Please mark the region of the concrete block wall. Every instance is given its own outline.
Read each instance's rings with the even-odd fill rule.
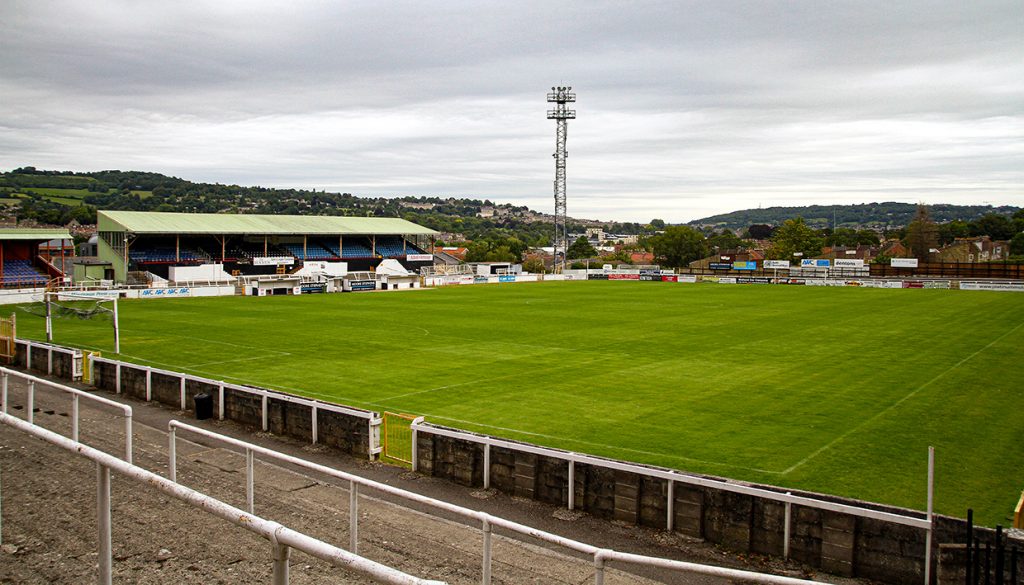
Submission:
[[[791,508],[790,558],[835,575],[867,578],[886,583],[922,583],[926,531],[899,524],[794,504]],[[673,530],[692,537],[701,538],[738,552],[751,552],[780,557],[784,554],[786,504],[774,500],[708,487],[674,483]],[[668,480],[578,462],[575,466],[574,498],[575,508],[596,516],[626,523],[664,529],[667,521]],[[507,447],[492,447],[490,459],[490,487],[510,495],[563,506],[568,503],[568,462]],[[470,487],[482,487],[483,443],[422,432],[418,433],[417,458],[419,472]],[[936,515],[933,560],[937,558],[939,542],[963,542],[966,525],[962,520]],[[792,491],[796,495],[906,515],[911,511],[831,496]],[[757,486],[775,491],[771,486]]]
[[[369,455],[369,423],[367,419],[317,408],[318,442],[334,447],[354,455],[364,457]],[[269,397],[268,402],[268,430],[273,433],[308,441],[312,440],[312,408],[307,405]],[[243,425],[262,429],[262,396],[226,387],[224,391],[224,418]],[[157,372],[151,372],[150,377],[151,400],[175,408],[181,408],[181,377]],[[123,364],[121,368],[121,392],[132,397],[146,400],[146,369]],[[185,411],[194,411],[194,396],[205,392],[212,397],[214,417],[219,410],[219,385],[215,383],[185,379]],[[116,393],[116,365],[97,361],[94,373],[94,387]]]
[[[48,370],[48,350],[38,347],[34,347],[31,352],[31,364],[27,364],[28,354],[28,345],[24,342],[17,342],[15,350],[14,365],[39,373],[46,374]],[[73,374],[74,365],[72,355],[62,352],[54,351],[52,355],[52,375],[71,380]]]

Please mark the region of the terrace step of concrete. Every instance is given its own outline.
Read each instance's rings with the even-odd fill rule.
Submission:
[[[0,484],[2,488],[2,547],[0,551],[0,583],[77,583],[94,581],[96,568],[95,466],[80,458],[0,424]],[[270,581],[270,545],[262,539],[145,486],[115,475],[112,486],[115,581],[138,583],[236,583]],[[603,547],[624,551],[741,568],[812,576],[795,565],[786,567],[757,557],[739,557],[662,532],[606,522],[537,503],[461,487],[382,464],[357,460],[325,448],[249,431],[231,423],[204,420],[198,425],[322,464]],[[363,488],[359,512],[359,554],[417,576],[454,583],[480,583],[482,538],[477,526],[467,526],[462,519],[399,504],[390,497]],[[348,489],[331,480],[258,460],[255,472],[255,513],[344,548],[348,547]],[[593,583],[592,561],[539,542],[522,542],[496,530],[493,552],[493,583]],[[191,441],[186,438],[178,440],[178,481],[238,507],[245,507],[245,456],[206,440]],[[196,424],[186,413],[116,396],[134,408],[134,463],[164,476],[167,470],[167,421],[175,417]],[[115,455],[123,455],[124,426],[115,412],[81,401],[81,441]],[[685,575],[642,566],[609,570],[605,583],[637,585],[659,582],[669,583],[726,584],[726,580],[691,574]],[[370,581],[294,551],[290,564],[292,583],[366,583]],[[37,387],[35,423],[68,436],[70,432],[70,398],[42,385]],[[25,387],[11,378],[9,412],[24,419]],[[827,579],[839,583],[857,583],[846,579]]]

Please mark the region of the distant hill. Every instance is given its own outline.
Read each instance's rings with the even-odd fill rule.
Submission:
[[[718,228],[740,229],[755,224],[779,225],[786,220],[799,216],[804,218],[809,225],[819,228],[831,227],[833,220],[841,227],[886,227],[895,228],[907,225],[912,221],[917,205],[908,203],[884,202],[849,205],[816,205],[800,207],[774,207],[736,211],[712,216],[692,221],[689,225],[714,226]],[[1021,208],[1010,206],[975,205],[971,206],[944,204],[928,205],[931,218],[938,223],[956,220],[971,221],[991,213],[1011,215]]]
[[[43,224],[66,225],[73,220],[81,224],[95,224],[97,210],[172,211],[177,212],[398,217],[465,239],[487,238],[497,240],[513,237],[529,245],[550,245],[553,216],[521,206],[497,203],[484,199],[428,196],[380,197],[361,197],[350,194],[304,189],[278,189],[265,187],[199,183],[151,172],[110,170],[91,172],[74,172],[24,167],[0,174],[0,216],[6,221],[33,221]],[[646,233],[648,227],[635,223],[609,223],[567,218],[570,233],[581,233],[588,225],[601,225],[613,233],[632,234]]]

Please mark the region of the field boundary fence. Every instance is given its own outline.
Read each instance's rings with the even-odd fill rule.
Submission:
[[[111,481],[112,472],[160,491],[197,509],[254,533],[269,541],[271,551],[273,585],[286,585],[289,581],[289,561],[291,549],[297,550],[341,568],[368,577],[377,582],[398,585],[443,585],[443,582],[422,579],[381,564],[291,529],[277,522],[259,517],[113,456],[13,416],[0,413],[0,423],[33,436],[74,454],[95,462],[97,471],[97,554],[98,582],[108,584],[113,581],[113,555]]]
[[[194,410],[189,400],[205,393],[216,405],[216,415],[219,420],[233,420],[245,424],[257,424],[265,432],[275,432],[307,440],[314,444],[320,443],[325,437],[325,427],[330,429],[333,439],[339,431],[347,435],[344,442],[353,454],[366,454],[371,460],[381,452],[380,437],[381,418],[378,413],[324,402],[262,388],[237,384],[155,367],[139,365],[89,354],[89,371],[93,373],[93,384],[111,390],[117,394],[128,393],[148,401],[156,401],[179,408],[183,411]],[[105,365],[108,369],[104,371],[110,379],[95,379]],[[127,380],[129,372],[134,376],[131,381]],[[330,416],[335,418],[330,421],[324,420]],[[297,411],[289,406],[301,407]],[[345,447],[335,442],[333,446]]]
[[[16,338],[14,365],[21,365],[29,369],[44,372],[48,375],[54,375],[74,381],[82,380],[83,376],[84,360],[82,350],[48,343]],[[37,363],[45,358],[45,364]]]
[[[935,526],[932,513],[896,512],[843,502],[841,498],[820,499],[808,494],[798,494],[779,488],[752,485],[715,477],[694,475],[670,469],[630,463],[493,437],[417,421],[411,425],[413,436],[413,470],[443,476],[471,485],[478,485],[563,505],[568,509],[594,510],[586,500],[596,500],[582,485],[603,472],[612,484],[613,494],[609,500],[613,517],[643,523],[645,502],[650,505],[650,492],[661,495],[659,505],[650,507],[662,511],[662,518],[648,523],[674,532],[681,516],[690,523],[689,510],[677,510],[678,505],[692,509],[693,501],[677,497],[677,492],[685,488],[696,488],[745,497],[761,502],[761,508],[771,503],[780,507],[781,555],[788,559],[794,556],[792,546],[795,540],[806,541],[808,528],[797,522],[798,513],[811,509],[820,515],[868,520],[918,531],[921,538],[920,554],[914,554],[917,579],[930,584],[933,565],[933,534]],[[822,535],[818,548],[825,567],[833,572],[854,574],[855,552],[854,540],[858,522],[847,523],[821,518],[819,525]],[[433,444],[433,436],[466,442],[471,447],[450,459],[473,462],[473,469],[456,469],[457,465],[437,465],[438,452],[460,449],[451,445],[441,446]],[[695,536],[714,541],[716,536],[709,533],[704,524],[711,523],[701,512]],[[493,480],[497,469],[503,469],[504,486],[497,486]],[[661,480],[661,489],[643,489],[648,480]],[[557,503],[541,492],[546,490],[562,500]],[[830,546],[825,534],[834,535],[837,546]],[[494,461],[498,450],[505,457],[504,464]],[[750,547],[753,539],[748,533],[743,544]],[[718,535],[729,542],[728,528]],[[550,467],[560,461],[563,468],[556,471]],[[803,555],[799,560],[812,560]]]

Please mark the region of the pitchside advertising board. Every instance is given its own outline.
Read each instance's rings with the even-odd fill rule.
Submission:
[[[737,270],[753,271],[757,269],[756,261],[734,261],[732,264],[732,269]]]
[[[1004,282],[987,282],[961,281],[959,287],[962,290],[978,290],[1005,291],[1024,292],[1024,283]]]
[[[915,258],[892,258],[889,264],[893,267],[914,268],[918,268],[918,260]]]
[[[836,259],[834,265],[838,268],[842,267],[851,268],[864,268],[864,259]]]
[[[829,259],[801,259],[801,267],[807,267],[828,268],[832,265]]]
[[[434,260],[432,254],[409,254],[406,256],[406,260],[412,262],[425,262]]]
[[[713,270],[732,270],[733,265],[729,263],[710,263],[709,268]]]
[[[790,265],[789,261],[785,260],[764,260],[764,269],[789,269]]]

